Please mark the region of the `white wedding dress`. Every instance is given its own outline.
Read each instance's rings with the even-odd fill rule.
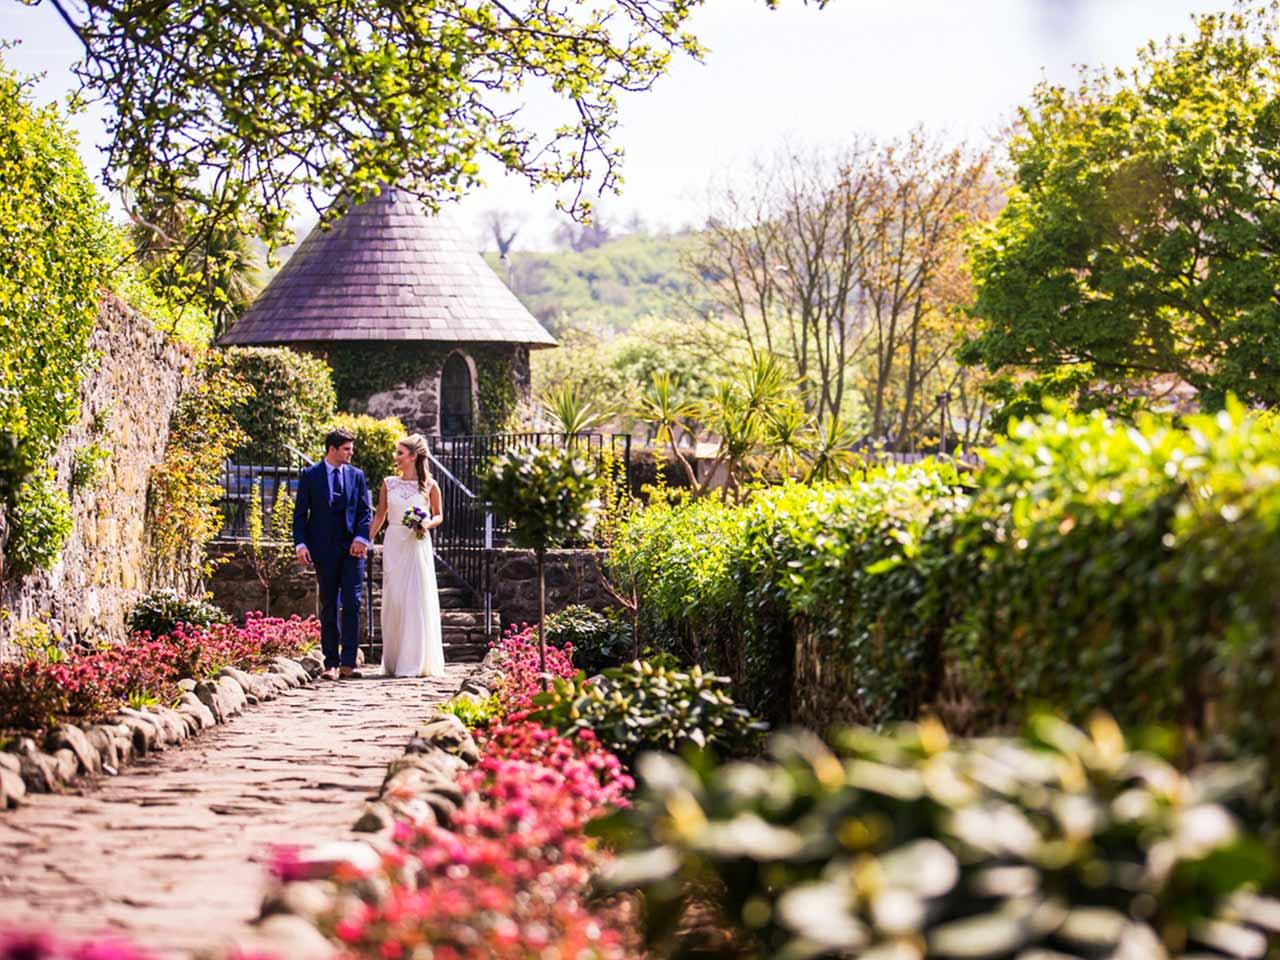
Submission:
[[[401,522],[405,512],[415,506],[429,511],[429,501],[420,493],[417,482],[389,476],[385,481],[388,507],[383,556],[383,577],[381,602],[382,660],[383,674],[390,676],[442,676],[445,671],[439,598],[430,531],[422,540]]]

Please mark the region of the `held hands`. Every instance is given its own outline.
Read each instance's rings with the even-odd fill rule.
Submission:
[[[312,558],[308,549],[306,546],[299,546],[297,549],[297,561],[301,566],[308,567],[312,565]]]
[[[353,542],[348,553],[353,557],[359,558],[365,556],[368,548],[366,544],[359,542]]]

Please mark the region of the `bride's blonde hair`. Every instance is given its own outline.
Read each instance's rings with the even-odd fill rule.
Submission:
[[[430,488],[428,464],[429,448],[424,436],[415,433],[406,437],[399,441],[399,445],[407,449],[414,457],[415,472],[418,482],[419,490],[425,498]]]

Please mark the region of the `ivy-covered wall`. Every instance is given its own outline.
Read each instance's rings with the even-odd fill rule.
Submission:
[[[471,360],[477,381],[473,385],[473,419],[477,433],[495,432],[507,428],[521,400],[528,400],[530,390],[528,347],[509,344],[472,344],[458,345],[422,343],[351,342],[301,345],[300,349],[325,359],[332,369],[339,410],[354,413],[366,413],[379,418],[397,416],[408,429],[428,435],[439,434],[440,374],[447,357],[457,349]]]
[[[147,559],[147,515],[149,479],[153,466],[162,461],[168,440],[171,414],[193,364],[193,349],[174,343],[137,312],[109,293],[99,303],[98,318],[86,346],[100,361],[78,384],[78,418],[62,437],[48,464],[56,488],[69,497],[72,520],[70,533],[51,569],[5,582],[0,591],[0,660],[12,654],[5,641],[15,623],[31,617],[53,617],[67,634],[91,640],[120,640],[125,636],[124,617],[137,598],[155,586]]]

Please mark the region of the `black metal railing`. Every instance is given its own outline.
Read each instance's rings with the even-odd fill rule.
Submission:
[[[433,453],[431,459],[432,473],[440,488],[442,502],[443,522],[432,532],[432,545],[437,558],[443,566],[485,601],[486,615],[489,608],[489,563],[493,540],[493,516],[484,502]]]
[[[524,447],[557,447],[572,446],[598,468],[605,456],[604,451],[609,450],[623,471],[626,488],[630,490],[632,438],[629,434],[581,433],[576,435],[548,432],[525,432],[428,438],[433,461],[470,492],[476,489],[480,473],[497,456],[509,450]],[[496,515],[493,519],[493,534],[501,537],[509,531],[509,519]],[[470,535],[479,536],[478,528],[469,528]]]
[[[305,458],[298,456],[292,464],[283,466],[239,464],[225,461],[222,468],[221,483],[222,492],[217,503],[223,517],[223,524],[217,539],[227,541],[248,540],[250,505],[256,493],[262,513],[265,536],[269,538],[273,527],[274,512],[283,492],[287,491],[290,504],[296,499],[300,474],[309,465]]]

